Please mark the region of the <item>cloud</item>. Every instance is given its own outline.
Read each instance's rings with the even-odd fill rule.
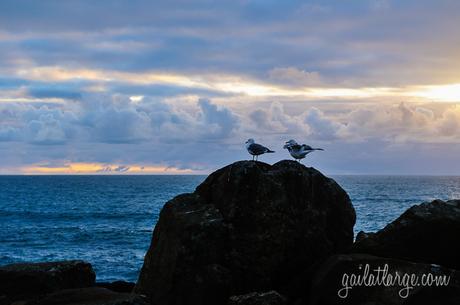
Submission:
[[[310,127],[303,122],[302,115],[291,115],[286,113],[283,104],[278,102],[273,102],[267,110],[257,109],[249,114],[249,120],[247,124],[252,131],[262,134],[266,133],[285,134],[310,134]]]
[[[212,168],[247,156],[241,145],[249,136],[275,147],[288,138],[329,147],[328,152],[312,156],[312,161],[322,160],[333,169],[347,168],[352,163],[363,171],[374,166],[374,157],[388,168],[390,160],[401,160],[418,151],[436,152],[437,146],[445,149],[443,156],[451,156],[459,140],[459,84],[460,21],[457,17],[460,7],[458,2],[408,1],[377,0],[352,2],[328,1],[323,3],[244,1],[223,2],[210,6],[208,1],[175,1],[97,2],[86,0],[67,2],[25,0],[21,2],[6,0],[0,2],[0,147],[3,162],[0,167],[52,164],[97,164],[97,168],[127,166],[130,172],[138,167],[154,166],[199,170]],[[266,160],[273,161],[283,155],[270,155]],[[334,156],[333,148],[343,151],[343,155]],[[129,98],[143,95],[143,99]]]
[[[371,9],[377,11],[386,10],[390,8],[391,4],[389,0],[371,0],[370,3],[370,5]]]
[[[451,107],[441,115],[443,116],[436,121],[436,130],[438,135],[446,137],[450,137],[454,139],[460,139],[460,108],[456,105]]]
[[[326,117],[322,111],[314,107],[306,113],[305,117],[305,121],[310,127],[311,132],[311,136],[316,139],[329,141],[337,139],[341,137],[346,137],[345,132],[346,126],[338,122]]]
[[[32,143],[37,144],[61,144],[65,143],[66,139],[66,135],[61,125],[60,121],[56,120],[51,114],[47,115],[43,115],[37,120],[32,120],[27,123],[27,128],[28,138]]]
[[[58,86],[49,86],[52,88],[28,88],[28,93],[31,97],[40,98],[59,98],[72,100],[76,100],[81,99],[82,95],[79,91],[71,90],[59,89]]]
[[[458,120],[460,117],[460,111],[456,105],[430,104],[422,105],[414,105],[404,103],[362,107],[351,111],[341,119],[346,121],[346,132],[350,135],[363,139],[378,138],[391,142],[406,143],[455,143],[460,139],[458,125]]]
[[[250,113],[248,125],[250,130],[262,134],[273,133],[290,137],[298,137],[302,139],[308,139],[318,141],[332,141],[341,138],[346,139],[347,135],[346,126],[338,121],[338,118],[328,117],[318,108],[305,106],[296,108],[293,114],[286,112],[282,103],[278,102],[273,102],[270,106],[268,110],[257,109]]]
[[[85,142],[95,142],[113,144],[122,144],[178,140],[187,141],[219,140],[227,138],[238,126],[238,117],[227,108],[213,104],[209,99],[199,99],[189,108],[169,104],[159,100],[145,99],[132,101],[129,96],[86,95],[83,99],[62,105],[58,104],[51,105],[17,104],[0,105],[0,114],[2,119],[0,140],[4,141],[23,140],[35,144],[64,144],[68,141]]]
[[[167,142],[176,141],[197,141],[219,139],[225,139],[237,128],[238,118],[229,109],[212,104],[211,100],[203,99],[198,100],[195,105],[187,109],[174,105],[168,104],[158,100],[146,99],[136,102],[122,97],[110,102],[95,103],[94,101],[86,102],[84,111],[83,120],[94,130],[94,134],[98,141],[109,143],[132,143],[144,141],[163,141]]]
[[[28,67],[59,66],[75,69],[79,67],[136,73],[155,70],[193,74],[204,71],[220,74],[229,74],[262,79],[269,73],[282,78],[294,74],[308,84],[317,83],[319,73],[321,83],[325,80],[336,87],[345,83],[353,87],[382,86],[423,85],[458,80],[456,55],[459,51],[458,36],[459,20],[455,18],[460,7],[454,0],[439,6],[431,1],[400,1],[375,0],[366,2],[345,3],[334,1],[319,5],[314,3],[292,3],[285,5],[274,3],[250,3],[244,2],[221,3],[210,8],[207,2],[158,1],[154,4],[147,1],[120,4],[94,3],[86,1],[57,4],[53,1],[23,1],[19,9],[15,1],[4,1],[0,3],[1,48],[0,69],[11,70]],[[111,11],[110,18],[99,18],[107,11]]]
[[[323,85],[323,81],[320,76],[318,72],[309,72],[304,70],[300,70],[294,67],[289,67],[285,68],[275,68],[269,71],[269,79],[276,82],[286,85],[297,87],[317,87]]]
[[[99,163],[69,162],[65,160],[65,162],[52,164],[46,163],[40,163],[23,166],[17,168],[15,173],[32,174],[113,174],[117,175],[122,173],[137,174],[188,174],[192,171],[171,167],[165,167],[160,164],[153,166],[154,165],[143,166],[136,164],[122,165]]]
[[[274,102],[250,104],[247,109],[205,99],[157,99],[148,97],[134,102],[127,96],[85,95],[79,100],[63,104],[43,105],[32,103],[0,104],[0,149],[9,166],[26,166],[40,172],[82,172],[83,167],[48,169],[52,164],[82,164],[90,162],[97,164],[87,170],[111,173],[132,172],[144,172],[141,168],[160,164],[164,167],[202,171],[247,157],[243,145],[245,138],[253,137],[276,150],[278,154],[266,157],[267,161],[286,157],[280,147],[283,142],[292,138],[305,143],[326,148],[328,153],[311,157],[320,159],[331,153],[325,162],[334,168],[351,169],[344,162],[362,158],[361,162],[369,165],[369,170],[379,170],[371,166],[372,159],[363,152],[368,151],[377,156],[377,145],[382,153],[392,155],[398,160],[414,147],[453,145],[459,142],[460,126],[460,110],[455,104],[383,103],[378,105],[366,103],[346,104]],[[354,156],[335,160],[336,149]],[[365,172],[366,166],[356,167]]]
[[[454,104],[437,104],[383,103],[379,105],[365,104],[337,105],[333,108],[319,104],[312,106],[299,104],[292,106],[288,113],[285,109],[286,103],[273,102],[267,109],[256,109],[249,113],[244,119],[246,131],[262,135],[270,133],[307,139],[314,141],[329,142],[342,141],[352,143],[379,140],[388,143],[456,143],[460,138],[460,108]]]
[[[147,113],[136,107],[127,97],[120,100],[111,101],[109,97],[99,96],[93,99],[82,101],[82,113],[79,121],[87,127],[88,134],[91,140],[104,143],[137,143],[151,139],[153,135],[150,118]]]
[[[0,126],[0,142],[3,141],[10,141],[19,140],[20,138],[20,134],[19,130],[10,126]]]
[[[0,129],[3,135],[0,139],[0,141],[23,141],[35,144],[53,145],[54,144],[64,144],[69,139],[74,136],[76,119],[75,114],[70,111],[64,111],[58,108],[51,108],[46,105],[14,104],[0,105]]]
[[[219,107],[213,104],[207,99],[200,99],[198,103],[201,111],[199,115],[199,120],[203,127],[207,129],[205,137],[221,138],[225,138],[229,136],[234,130],[237,126],[238,122],[238,118],[227,108]]]
[[[452,142],[458,139],[460,109],[453,104],[422,104],[398,103],[339,105],[333,111],[326,105],[290,104],[286,102],[272,102],[266,107],[261,108],[254,104],[245,112],[241,112],[238,107],[217,105],[208,99],[198,99],[187,101],[181,99],[161,100],[148,97],[134,101],[129,96],[93,94],[73,102],[45,105],[29,103],[0,105],[1,131],[0,141],[22,141],[34,144],[46,144],[63,145],[70,142],[83,143],[132,144],[141,143],[194,143],[206,141],[211,142],[232,142],[236,139],[256,134],[296,135],[322,141],[334,141],[338,140],[353,141],[380,138],[388,141],[407,142]]]
[[[96,170],[97,173],[107,173],[116,172],[121,173],[126,172],[130,170],[130,166],[120,165],[115,167],[111,166],[106,166],[102,168]],[[145,169],[143,168],[142,168],[140,169]]]

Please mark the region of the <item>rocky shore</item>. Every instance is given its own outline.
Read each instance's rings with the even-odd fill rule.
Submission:
[[[355,211],[347,194],[336,182],[317,171],[293,161],[281,161],[273,165],[250,161],[240,161],[227,166],[211,174],[193,193],[180,195],[167,202],[161,212],[137,283],[95,283],[95,274],[90,264],[80,261],[15,264],[0,267],[0,305],[12,304],[37,305],[65,304],[202,305],[249,305],[304,304],[315,305],[340,304],[460,304],[460,200],[427,202],[412,207],[383,229],[375,233],[360,232],[354,242]],[[386,286],[397,274],[402,278],[406,274],[411,278],[421,279],[427,276],[449,279],[445,286],[428,285],[408,281]],[[369,279],[384,275],[386,279],[374,286]],[[359,283],[358,276],[368,281]]]

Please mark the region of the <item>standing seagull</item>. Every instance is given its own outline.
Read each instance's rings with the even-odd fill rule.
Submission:
[[[296,141],[291,139],[291,140],[287,141],[283,148],[288,150],[292,157],[300,162],[301,159],[305,158],[305,156],[313,151],[318,150],[324,151],[323,150],[322,148],[313,148],[310,146],[305,144],[299,145]]]
[[[253,156],[253,162],[254,160],[254,156],[256,161],[257,161],[259,155],[266,153],[273,153],[275,152],[259,144],[255,143],[254,139],[248,139],[245,143],[247,151]]]

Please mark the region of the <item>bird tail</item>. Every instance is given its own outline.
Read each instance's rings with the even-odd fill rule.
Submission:
[[[275,151],[269,150],[267,150],[266,153],[275,153]]]

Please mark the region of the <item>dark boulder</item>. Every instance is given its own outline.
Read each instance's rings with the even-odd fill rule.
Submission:
[[[141,296],[127,293],[119,293],[100,287],[88,287],[90,288],[72,289],[59,291],[48,295],[38,300],[30,301],[23,304],[25,305],[150,305],[145,298]]]
[[[353,226],[355,222],[355,212],[347,194],[336,182],[312,168],[308,168],[294,161],[281,161],[272,166],[261,162],[241,161],[225,167],[213,173],[191,194],[180,195],[166,203],[160,214],[160,218],[155,228],[150,248],[147,252],[135,292],[149,296],[154,304],[225,304],[229,296],[261,291],[277,290],[315,262],[350,247],[353,240]]]
[[[34,296],[41,295],[64,289],[88,287],[94,285],[95,281],[95,274],[90,264],[83,261],[76,260],[74,261],[48,262],[44,263],[22,263],[6,265],[0,267],[0,295],[6,296],[8,300],[25,299]]]
[[[120,281],[108,282],[97,282],[95,287],[99,287],[106,288],[113,291],[118,292],[124,293],[128,293],[132,292],[136,284],[132,282],[128,282],[119,280]]]
[[[370,233],[362,231],[359,231],[356,236],[355,241],[356,242],[358,242],[369,237],[374,234],[376,233]]]
[[[364,254],[352,254],[350,255],[336,255],[331,257],[320,266],[313,277],[309,300],[304,303],[310,305],[327,305],[344,304],[355,305],[380,304],[391,305],[414,304],[445,304],[439,301],[455,297],[455,293],[460,286],[460,273],[455,270],[432,265],[387,258],[377,257]],[[418,303],[413,301],[420,300],[421,295],[425,294],[426,288],[439,297],[438,301],[431,298],[432,303]],[[440,276],[446,285],[440,286],[433,284],[424,286],[423,276],[427,279],[431,276]]]
[[[427,263],[432,263],[455,269],[460,269],[460,200],[453,200],[445,202],[440,200],[420,204],[412,207],[405,211],[401,216],[381,230],[376,233],[357,239],[357,242],[353,245],[352,252],[357,253],[366,253],[378,256],[403,259],[411,261]]]
[[[411,294],[408,299],[404,303],[404,305],[460,305],[460,283],[452,283],[448,286],[441,289],[435,286],[431,287],[424,287]]]
[[[272,291],[261,293],[255,292],[237,296],[233,296],[229,298],[228,305],[286,305],[287,301],[285,297],[281,295],[277,292],[272,290]]]

